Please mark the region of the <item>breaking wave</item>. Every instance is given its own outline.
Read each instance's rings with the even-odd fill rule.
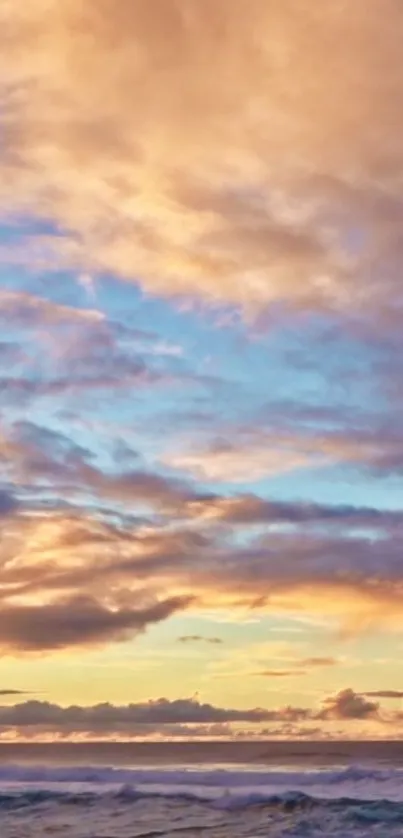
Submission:
[[[197,767],[166,768],[156,767],[120,767],[1,765],[0,770],[0,818],[2,825],[1,838],[29,835],[33,838],[42,838],[59,830],[60,838],[79,838],[83,835],[108,835],[114,838],[148,838],[158,836],[165,838],[187,838],[207,831],[210,837],[240,838],[265,834],[303,836],[307,838],[361,838],[370,834],[399,838],[403,835],[403,770],[364,766],[335,769],[284,770],[263,768],[211,766],[208,770]]]
[[[63,805],[79,807],[92,807],[99,801],[100,796],[109,798],[110,802],[118,802],[125,806],[130,806],[142,802],[157,802],[163,800],[173,801],[177,804],[199,804],[215,810],[229,811],[241,811],[257,807],[297,814],[312,812],[321,808],[326,815],[342,815],[344,822],[363,824],[387,823],[392,824],[403,824],[403,803],[384,799],[372,800],[347,797],[323,799],[302,792],[292,791],[275,794],[252,792],[245,794],[233,794],[228,791],[215,798],[182,792],[164,792],[142,791],[130,786],[124,786],[115,793],[111,792],[101,795],[93,791],[89,792],[56,791],[51,789],[13,790],[0,794],[0,811],[7,812],[36,807],[46,804]]]
[[[275,799],[279,796],[292,793],[320,799],[389,800],[403,804],[403,768],[383,768],[367,766],[353,766],[339,769],[281,770],[256,769],[234,767],[203,769],[186,767],[176,768],[133,767],[63,766],[1,765],[0,770],[0,790],[15,785],[15,791],[28,788],[29,794],[36,788],[38,793],[62,794],[69,791],[98,794],[119,793],[135,799],[136,795],[180,795],[205,800],[221,798],[223,794],[228,797],[254,801]]]
[[[318,782],[331,786],[344,783],[362,782],[367,783],[373,781],[378,783],[403,782],[403,768],[382,768],[367,766],[353,766],[337,769],[314,768],[302,771],[292,770],[271,770],[266,767],[250,769],[248,767],[201,769],[191,767],[175,768],[134,767],[92,766],[61,766],[2,764],[0,768],[0,782],[29,782],[86,783],[105,785],[116,783],[164,784],[169,783],[175,785],[225,786],[230,782],[232,786],[276,784],[280,785],[294,783],[309,786]]]

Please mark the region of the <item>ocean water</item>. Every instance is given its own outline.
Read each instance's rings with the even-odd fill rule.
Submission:
[[[308,838],[332,836],[342,838],[403,836],[403,743],[233,743],[102,744],[0,745],[0,838],[147,838],[167,837],[252,838],[259,836]]]

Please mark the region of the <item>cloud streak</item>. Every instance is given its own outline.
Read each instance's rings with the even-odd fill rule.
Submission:
[[[222,639],[218,637],[208,637],[197,635],[185,635],[178,638],[178,642],[186,644],[187,643],[206,643],[212,645],[219,645],[223,643]]]
[[[3,688],[1,689],[0,690],[0,696],[5,697],[16,697],[22,695],[26,695],[27,691],[10,688]]]

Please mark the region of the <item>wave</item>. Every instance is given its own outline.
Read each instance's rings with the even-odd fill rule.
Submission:
[[[89,784],[101,786],[110,786],[118,784],[183,787],[230,788],[280,786],[289,788],[295,786],[307,788],[318,785],[329,788],[354,784],[370,785],[369,784],[402,786],[403,794],[403,768],[383,769],[367,766],[352,766],[338,770],[332,769],[313,769],[302,771],[280,770],[251,770],[246,767],[240,770],[233,768],[197,769],[192,767],[174,768],[120,768],[109,766],[68,766],[22,765],[9,764],[0,766],[0,783],[26,783]]]
[[[2,763],[0,767],[0,807],[1,837],[8,838],[17,834],[28,834],[35,838],[54,831],[61,823],[66,824],[66,833],[77,838],[88,825],[88,834],[121,837],[136,824],[138,838],[167,838],[182,832],[185,836],[198,833],[237,837],[259,834],[263,823],[277,835],[304,835],[308,838],[319,838],[323,835],[335,838],[361,838],[365,835],[397,837],[403,835],[403,768],[386,769],[380,765],[358,765],[338,769],[280,770],[237,765],[183,766],[114,767],[110,766],[14,765]],[[23,833],[20,825],[27,825]]]
[[[133,806],[140,802],[149,802],[154,804],[160,800],[172,800],[176,805],[203,805],[216,810],[241,812],[255,808],[273,810],[283,813],[301,815],[318,813],[322,811],[325,818],[332,816],[346,824],[368,826],[379,824],[394,826],[403,824],[403,803],[393,802],[386,800],[371,801],[347,798],[331,800],[319,799],[311,795],[292,791],[276,794],[253,793],[236,796],[226,793],[216,800],[204,799],[195,794],[139,791],[132,787],[125,786],[114,793],[108,792],[108,797],[115,802],[119,801],[123,806]],[[48,810],[49,804],[81,807],[93,807],[104,795],[95,792],[77,793],[46,790],[32,790],[32,791],[0,793],[0,811],[10,813],[23,809],[41,807],[45,804]]]

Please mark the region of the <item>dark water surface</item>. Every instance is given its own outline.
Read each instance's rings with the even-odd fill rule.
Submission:
[[[173,764],[224,763],[237,764],[260,763],[269,765],[294,764],[312,762],[318,765],[331,765],[337,763],[344,765],[366,762],[382,762],[403,765],[403,741],[379,741],[342,741],[338,742],[308,741],[280,741],[176,742],[135,742],[117,743],[111,742],[73,743],[69,742],[55,743],[0,743],[0,764],[7,762],[28,763],[97,764],[126,765],[151,764]]]
[[[372,838],[403,838],[403,742],[262,742],[98,743],[0,744],[0,838],[164,838],[259,838]]]

